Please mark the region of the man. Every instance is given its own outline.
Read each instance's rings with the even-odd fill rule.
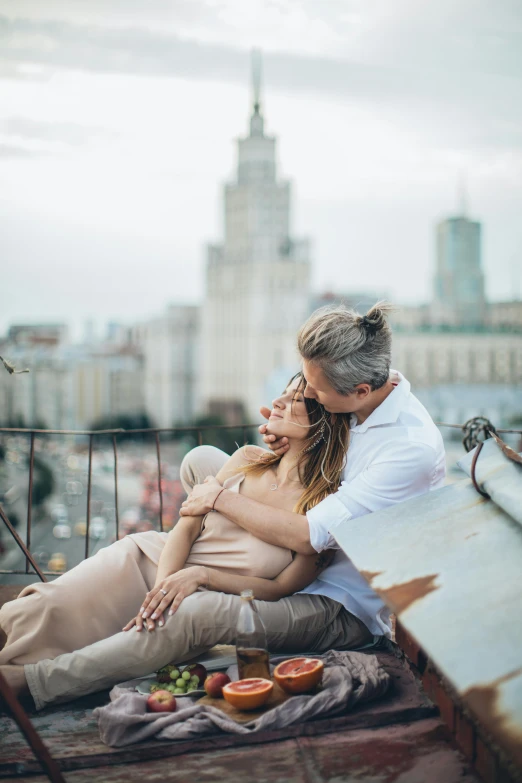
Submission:
[[[304,515],[282,511],[225,490],[214,478],[228,455],[210,447],[195,449],[185,459],[180,472],[186,488],[194,487],[182,509],[182,515],[201,515],[214,508],[261,539],[306,554],[336,548],[335,533],[342,526],[350,526],[350,520],[443,486],[445,471],[443,440],[426,410],[411,393],[408,381],[399,374],[390,377],[391,331],[386,321],[387,307],[376,305],[363,317],[345,308],[316,310],[297,336],[306,382],[305,394],[322,404],[329,411],[354,413],[342,487]],[[206,567],[205,591],[190,590],[173,615],[151,633],[117,633],[88,647],[34,664],[4,667],[4,674],[19,693],[28,687],[37,708],[71,699],[147,673],[175,660],[179,662],[201,654],[216,644],[234,644],[240,597],[228,592],[227,574]],[[372,645],[378,637],[391,635],[388,610],[340,549],[334,559],[304,591],[276,601],[255,602],[265,625],[269,650],[283,652],[359,648]],[[159,590],[144,624],[150,629],[168,604]],[[266,424],[261,430],[272,449],[284,450],[287,444],[275,440]],[[368,536],[373,535],[369,519]]]
[[[183,505],[182,514],[203,514],[214,508],[262,540],[307,554],[337,547],[334,531],[349,524],[351,519],[411,498],[442,486],[445,478],[445,456],[442,437],[425,409],[411,393],[408,381],[399,373],[390,376],[391,348],[391,330],[385,318],[390,307],[377,304],[363,317],[343,307],[317,310],[301,329],[298,338],[298,347],[303,360],[303,372],[306,382],[305,396],[314,398],[333,414],[337,412],[354,413],[343,486],[305,515],[280,511],[226,490],[209,475],[202,484],[197,484]],[[302,593],[320,596],[340,603],[346,611],[362,621],[371,634],[390,636],[389,612],[342,551],[338,551],[333,563]],[[209,466],[214,476],[227,457],[220,452],[196,454],[188,456],[193,477],[202,478],[202,468]],[[280,453],[287,448],[284,440],[276,441],[265,424],[260,429],[270,447]],[[351,641],[341,634],[337,643],[348,647]],[[219,584],[210,579],[210,588],[219,589]]]

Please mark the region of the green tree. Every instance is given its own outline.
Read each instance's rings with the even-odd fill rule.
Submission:
[[[135,414],[122,414],[114,416],[105,416],[95,420],[91,425],[90,430],[96,430],[119,429],[129,430],[138,429],[149,429],[155,426],[153,422],[146,413],[137,413]],[[118,436],[118,441],[127,440],[146,440],[148,436],[144,433],[139,433],[135,434],[123,434]],[[111,439],[111,435],[99,436],[101,438]]]
[[[37,506],[41,504],[53,493],[55,484],[52,469],[41,459],[36,455],[34,457],[34,471],[32,493],[31,499],[33,506]]]
[[[226,423],[220,415],[205,415],[197,417],[190,423],[175,424],[172,426],[189,427],[194,427],[194,432],[184,432],[174,433],[173,440],[185,440],[189,449],[197,445],[199,441],[197,429],[202,428],[209,428],[202,431],[202,444],[214,446],[230,454],[245,443],[256,443],[256,433],[254,429],[240,425],[235,426],[229,429],[223,429],[219,426]]]

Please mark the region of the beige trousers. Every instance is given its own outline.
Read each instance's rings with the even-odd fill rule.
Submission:
[[[38,585],[39,590],[11,603],[8,628],[0,612],[0,624],[9,636],[0,662],[24,663],[28,685],[37,709],[110,687],[119,682],[148,674],[172,661],[181,662],[204,653],[217,644],[233,644],[240,603],[239,596],[207,591],[198,592],[185,599],[174,616],[166,617],[165,625],[152,632],[120,631],[121,627],[137,612],[146,591],[153,585],[156,570],[131,539],[124,539],[101,551],[49,585]],[[346,611],[341,604],[323,596],[299,594],[273,602],[255,602],[266,629],[269,649],[274,652],[323,651],[330,648],[353,649],[370,643],[373,637],[361,621]],[[227,458],[226,454],[212,447],[202,446],[189,453],[181,465],[181,479],[187,491],[207,476],[216,474]],[[43,617],[45,622],[36,623],[39,630],[35,630],[35,621]],[[16,655],[9,655],[9,647]]]

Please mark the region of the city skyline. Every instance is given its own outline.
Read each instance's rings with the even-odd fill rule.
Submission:
[[[2,51],[0,89],[2,125],[0,159],[4,183],[0,204],[2,258],[7,261],[7,279],[2,287],[0,332],[15,322],[66,321],[78,337],[86,320],[132,323],[152,317],[170,302],[202,302],[204,246],[220,237],[220,191],[233,169],[233,138],[249,116],[250,97],[248,88],[249,48],[259,46],[264,50],[266,131],[279,137],[282,176],[296,185],[294,233],[313,237],[313,289],[367,290],[376,282],[397,303],[429,302],[435,263],[435,224],[456,212],[458,183],[466,171],[470,201],[468,214],[484,226],[483,254],[487,296],[492,301],[520,296],[521,239],[518,217],[522,194],[519,90],[521,57],[513,30],[516,15],[502,1],[494,10],[444,2],[427,13],[400,0],[388,14],[382,2],[370,10],[355,2],[331,4],[316,18],[308,2],[254,4],[247,10],[236,2],[163,4],[161,9],[136,0],[123,11],[121,4],[88,2],[9,3],[0,0]]]

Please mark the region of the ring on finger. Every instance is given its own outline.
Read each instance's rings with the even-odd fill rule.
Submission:
[[[167,591],[163,589],[160,589],[160,592],[165,596],[167,595]]]

